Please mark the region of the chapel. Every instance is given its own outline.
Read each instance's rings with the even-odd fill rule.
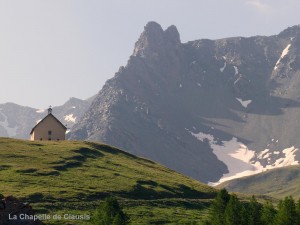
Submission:
[[[41,141],[46,140],[50,141],[52,140],[57,141],[61,140],[65,140],[65,135],[67,128],[67,127],[60,122],[52,113],[52,110],[51,105],[48,109],[48,114],[39,122],[33,127],[30,133],[30,140],[34,140],[32,141],[39,140]]]

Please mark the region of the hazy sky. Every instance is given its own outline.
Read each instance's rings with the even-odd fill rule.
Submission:
[[[22,105],[45,109],[49,105],[61,105],[71,97],[87,98],[95,94],[100,90],[107,79],[111,78],[121,65],[125,65],[133,50],[134,44],[148,21],[155,21],[161,24],[164,29],[173,24],[177,26],[180,33],[182,42],[204,38],[214,39],[233,36],[271,35],[276,34],[286,28],[300,23],[299,17],[300,1],[295,0],[155,0],[27,0],[0,0],[0,103],[13,102]]]

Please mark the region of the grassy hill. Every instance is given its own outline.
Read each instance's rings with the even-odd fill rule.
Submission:
[[[205,214],[209,199],[215,196],[215,189],[146,159],[139,158],[110,146],[98,143],[74,141],[46,142],[35,142],[4,138],[0,138],[0,193],[6,196],[12,195],[30,203],[40,213],[57,214],[62,215],[66,213],[75,214],[91,214],[99,204],[106,196],[113,195],[117,197],[124,209],[130,216],[133,224],[181,224],[185,221],[200,221]],[[45,224],[66,224],[66,220],[58,221],[49,220]],[[76,224],[89,224],[87,221],[76,221]]]
[[[230,191],[243,193],[250,194],[261,194],[270,196],[276,198],[282,198],[290,195],[296,198],[300,198],[300,166],[290,166],[288,167],[280,168],[267,171],[259,174],[241,178],[225,182],[217,186],[217,188],[225,188]]]

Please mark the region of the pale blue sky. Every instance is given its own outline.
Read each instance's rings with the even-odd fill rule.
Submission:
[[[161,24],[164,29],[173,24],[177,27],[180,33],[182,42],[205,38],[215,39],[232,36],[270,35],[278,33],[286,28],[300,23],[299,16],[300,0],[153,0],[21,0],[0,0],[0,103],[9,102],[39,108],[45,108],[49,105],[61,105],[71,97],[87,98],[97,93],[107,79],[111,78],[121,65],[125,65],[144,26],[149,21],[155,21]]]

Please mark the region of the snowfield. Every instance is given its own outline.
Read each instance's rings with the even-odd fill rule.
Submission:
[[[40,109],[36,110],[36,113],[44,113],[45,111],[45,109]]]
[[[65,116],[64,115],[64,120],[70,122],[75,123],[76,119],[77,118],[72,115],[74,114],[70,114]]]
[[[234,66],[235,74],[233,75],[238,75],[239,73],[238,67],[236,66]]]
[[[277,62],[276,63],[275,67],[274,68],[275,71],[277,69],[280,62],[288,53],[289,51],[290,46],[291,48],[291,44],[288,44],[284,50],[283,50],[281,55]]]
[[[293,146],[289,148],[284,149],[281,151],[275,150],[277,151],[271,151],[270,149],[266,149],[260,152],[256,153],[256,151],[248,149],[246,145],[238,141],[236,137],[232,137],[232,139],[228,141],[221,141],[216,139],[213,135],[200,132],[196,133],[189,131],[192,135],[202,142],[206,140],[208,141],[215,154],[219,160],[225,163],[227,167],[229,172],[223,175],[219,181],[215,183],[210,183],[208,184],[214,186],[226,181],[263,172],[267,170],[292,165],[299,165],[299,162],[295,160],[295,152],[299,150]],[[268,164],[264,167],[258,159],[266,159]],[[279,151],[283,153],[285,157],[278,158]],[[274,157],[272,161],[270,157]]]
[[[247,100],[243,101],[242,99],[238,98],[235,99],[238,100],[243,107],[245,108],[249,107],[247,106],[253,101],[251,100]]]
[[[225,61],[224,64],[222,68],[220,68],[220,72],[222,72],[223,73],[227,65],[227,63]]]

